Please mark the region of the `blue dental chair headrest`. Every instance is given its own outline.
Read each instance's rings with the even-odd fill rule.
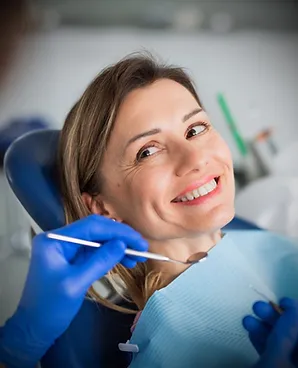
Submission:
[[[58,188],[56,161],[57,146],[60,130],[39,130],[27,134],[14,141],[6,153],[4,163],[5,171],[10,185],[16,196],[30,216],[44,232],[64,225],[64,216]],[[127,341],[130,337],[130,327],[133,322],[134,316],[115,312],[86,298],[80,311],[68,329],[53,345],[42,360],[42,368],[63,368],[67,367],[76,368],[127,367],[129,363],[129,356],[118,350],[118,343]],[[256,226],[235,217],[232,222],[227,225],[226,229],[256,229]]]
[[[30,216],[44,232],[50,230],[60,227],[64,225],[64,215],[58,189],[58,178],[56,164],[56,159],[57,147],[60,131],[58,130],[39,130],[25,134],[13,142],[6,153],[4,163],[5,172],[9,183],[16,196]]]

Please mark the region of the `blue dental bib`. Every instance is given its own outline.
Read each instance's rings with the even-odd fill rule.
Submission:
[[[228,368],[249,368],[258,360],[258,355],[249,340],[248,335],[242,326],[242,320],[245,315],[252,314],[252,306],[255,301],[262,299],[256,290],[275,302],[284,296],[298,298],[298,246],[285,238],[265,231],[232,231],[227,233],[219,243],[209,251],[207,260],[190,267],[165,288],[155,292],[146,304],[131,338],[130,343],[138,346],[139,353],[134,353],[130,368]]]

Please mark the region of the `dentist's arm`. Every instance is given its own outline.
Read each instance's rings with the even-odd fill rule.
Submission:
[[[127,246],[134,249],[142,251],[147,250],[148,245],[141,235],[128,226],[96,215],[92,215],[53,232],[55,233],[103,243],[103,247],[97,248],[86,247],[70,243],[61,242],[47,238],[45,234],[38,235],[33,240],[31,261],[27,278],[20,302],[15,313],[6,323],[0,332],[0,364],[7,368],[33,368],[54,342],[67,328],[77,313],[83,301],[85,295],[92,283],[102,277],[119,262],[128,267],[134,267],[137,261],[141,261],[145,259],[129,258],[124,253]]]
[[[254,312],[258,318],[250,316],[245,317],[243,321],[244,326],[249,333],[250,340],[260,355],[260,360],[253,368],[293,368],[298,367],[297,352],[298,354],[298,301],[290,298],[285,298],[280,301],[280,305],[283,310],[283,314],[279,315],[268,303],[262,302],[257,302],[253,307]]]

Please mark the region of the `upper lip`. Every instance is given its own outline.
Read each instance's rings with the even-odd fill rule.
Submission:
[[[204,185],[210,182],[211,180],[216,179],[220,176],[218,175],[208,175],[210,176],[205,176],[205,177],[199,180],[194,181],[193,183],[189,185],[173,199],[173,201],[180,197],[184,196],[187,193]]]

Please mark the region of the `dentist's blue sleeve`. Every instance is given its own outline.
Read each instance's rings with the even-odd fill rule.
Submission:
[[[37,365],[40,359],[46,352],[51,345],[52,344],[47,345],[37,344],[34,343],[24,336],[22,331],[26,325],[26,321],[24,320],[17,313],[7,321],[3,327],[0,327],[0,368],[4,367],[7,368],[35,368]],[[24,327],[20,326],[24,325]]]

